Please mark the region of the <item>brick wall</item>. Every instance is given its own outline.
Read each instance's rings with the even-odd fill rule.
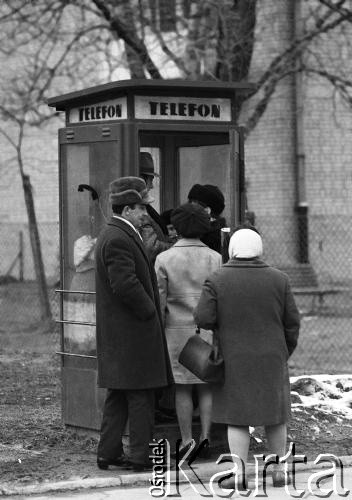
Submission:
[[[351,242],[352,189],[352,143],[350,136],[352,125],[352,113],[340,101],[332,99],[332,88],[324,80],[313,77],[303,79],[304,112],[303,116],[307,198],[309,209],[309,247],[311,263],[322,281],[352,280]],[[268,258],[273,264],[287,265],[295,263],[297,254],[297,235],[295,209],[295,162],[293,88],[291,77],[281,81],[261,120],[246,142],[246,165],[249,210],[255,210],[257,223],[264,235],[265,249]],[[58,244],[57,230],[58,212],[57,131],[60,125],[57,121],[41,131],[32,130],[25,140],[25,170],[31,177],[38,220],[40,227],[55,228],[46,230],[50,237],[43,236],[42,247],[48,276],[57,275],[57,263],[53,256],[57,255],[54,246]],[[255,81],[272,60],[289,42],[292,35],[292,0],[258,0],[258,14],[256,28],[256,43],[249,80]],[[14,156],[14,151],[9,149],[4,138],[0,136],[0,147],[3,154],[0,159],[0,224],[6,224],[6,243],[0,244],[0,275],[9,264],[14,252],[10,240],[16,249],[19,228],[26,230],[27,221],[21,184]],[[335,52],[340,48],[339,55],[343,54],[344,33],[324,37],[324,44],[319,43],[315,49],[333,65]],[[350,72],[352,62],[346,51],[346,73]],[[244,107],[242,120],[255,102],[251,101]],[[25,268],[25,277],[32,278],[29,261]],[[336,266],[333,258],[346,265]]]
[[[293,87],[292,78],[285,78],[278,85],[277,89],[258,125],[251,133],[245,145],[248,208],[255,212],[257,225],[266,237],[266,251],[276,263],[279,259],[287,265],[294,260],[296,251],[295,247],[296,235],[294,209],[295,200],[294,141],[294,112],[292,99]],[[267,0],[258,3],[258,14],[256,26],[256,43],[249,77],[249,81],[256,81],[270,63],[273,57],[278,54],[290,43],[292,26],[290,14],[289,2],[285,0],[278,2]],[[251,112],[253,106],[261,95],[247,103],[241,119],[245,119],[246,115]],[[285,231],[280,245],[277,245],[277,229],[285,226]]]
[[[352,123],[352,113],[333,93],[333,89],[325,79],[310,76],[303,79],[303,118],[307,200],[308,204],[309,244],[310,261],[318,275],[320,282],[352,282],[352,259],[350,252],[352,237],[352,226],[350,222],[352,211],[352,142],[350,138]],[[251,133],[246,143],[246,167],[249,209],[255,211],[257,223],[264,236],[266,256],[271,263],[284,266],[297,262],[297,226],[295,212],[295,152],[293,120],[292,81],[288,78],[280,83],[272,100],[255,130]],[[266,67],[273,56],[288,43],[291,30],[291,15],[289,1],[278,2],[265,0],[258,3],[259,11],[256,29],[258,42],[255,48],[250,78],[254,81]],[[352,62],[343,48],[346,33],[338,32],[323,38],[324,42],[319,41],[314,49],[332,70],[334,58],[345,55],[346,74],[351,74]],[[243,119],[254,104],[250,101],[244,110]]]
[[[306,83],[305,110],[305,139],[307,190],[309,206],[309,241],[311,261],[323,280],[352,280],[352,258],[351,254],[352,232],[351,218],[352,214],[352,169],[351,165],[352,151],[352,144],[350,138],[352,123],[351,111],[347,109],[339,101],[334,103],[331,93],[331,89],[325,87],[325,91],[317,91],[322,88],[322,82],[310,79]],[[339,266],[338,262],[344,262],[344,266]]]

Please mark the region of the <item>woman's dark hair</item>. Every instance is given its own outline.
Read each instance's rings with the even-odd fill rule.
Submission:
[[[168,209],[160,214],[160,216],[166,226],[171,224],[171,215],[174,209]]]
[[[172,211],[171,218],[171,222],[178,234],[185,238],[198,238],[209,232],[211,227],[210,222],[210,218],[207,212],[200,205],[191,203],[185,203]]]

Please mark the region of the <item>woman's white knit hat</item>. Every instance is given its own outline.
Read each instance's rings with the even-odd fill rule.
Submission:
[[[229,247],[229,258],[253,258],[261,256],[263,252],[262,238],[257,232],[251,229],[244,228],[236,231],[232,236],[230,240]]]

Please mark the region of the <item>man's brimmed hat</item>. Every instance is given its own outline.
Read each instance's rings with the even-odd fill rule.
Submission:
[[[147,189],[145,181],[138,177],[134,177],[121,177],[111,182],[109,186],[109,200],[112,205],[122,206],[136,204],[142,204],[146,205],[151,203],[155,200],[150,195]]]
[[[140,152],[139,163],[139,170],[141,175],[153,176],[154,177],[159,177],[158,173],[154,171],[154,164],[153,159],[150,153],[146,152]]]

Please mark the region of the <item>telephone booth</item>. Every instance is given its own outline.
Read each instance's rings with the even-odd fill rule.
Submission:
[[[229,227],[233,227],[243,219],[245,201],[244,186],[244,156],[241,129],[236,126],[237,97],[248,89],[250,85],[230,83],[153,80],[129,80],[114,82],[51,98],[47,104],[66,114],[66,127],[59,130],[60,237],[61,265],[60,306],[62,376],[63,420],[66,425],[84,429],[99,430],[105,391],[97,387],[96,376],[94,267],[94,243],[105,219],[111,215],[108,199],[108,187],[110,182],[120,176],[139,175],[138,154],[144,150],[152,155],[155,170],[159,175],[155,180],[152,194],[155,199],[153,206],[160,213],[186,202],[189,190],[195,183],[217,185],[225,196],[226,206],[223,214]]]

